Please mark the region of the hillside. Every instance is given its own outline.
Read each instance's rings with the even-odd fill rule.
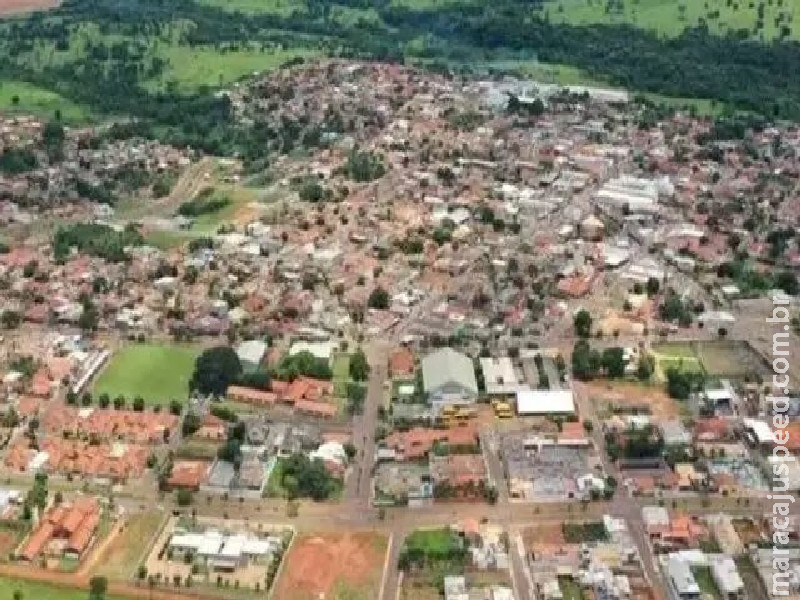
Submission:
[[[706,0],[704,5],[663,0],[499,0],[489,3],[476,0],[306,0],[67,0],[54,10],[0,21],[0,54],[9,59],[0,62],[0,109],[45,112],[60,110],[62,117],[74,121],[102,119],[109,115],[137,116],[136,130],[117,133],[155,135],[170,143],[189,144],[215,154],[240,154],[252,160],[266,160],[264,137],[274,133],[235,123],[226,99],[215,92],[245,77],[318,55],[408,62],[481,74],[509,72],[540,76],[560,82],[591,81],[671,97],[704,98],[721,106],[763,113],[769,116],[800,120],[800,45],[791,39],[797,34],[791,19],[799,0],[775,0],[739,6],[734,0]],[[763,10],[762,28],[757,30],[758,13]]]

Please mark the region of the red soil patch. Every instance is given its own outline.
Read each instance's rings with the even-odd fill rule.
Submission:
[[[593,382],[583,384],[587,396],[594,402],[596,410],[613,405],[617,407],[637,408],[645,410],[658,419],[670,419],[680,416],[680,409],[676,401],[669,397],[664,390],[653,387],[633,383],[615,382]]]
[[[385,558],[386,542],[385,537],[372,533],[344,533],[340,534],[308,535],[298,537],[284,561],[283,572],[277,582],[273,597],[283,600],[315,600],[320,597],[332,598],[331,594],[338,586],[343,585],[350,589],[369,591],[366,597],[372,598],[377,597]]]
[[[8,15],[29,12],[39,10],[51,9],[59,5],[59,0],[0,0],[0,15]]]

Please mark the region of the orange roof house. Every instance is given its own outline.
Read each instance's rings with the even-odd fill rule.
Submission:
[[[211,463],[206,461],[194,460],[179,460],[174,463],[170,476],[167,481],[167,486],[171,489],[187,489],[197,491],[206,480],[211,470]]]
[[[96,501],[92,498],[83,497],[77,500],[70,506],[59,505],[52,508],[44,515],[38,527],[29,537],[18,553],[20,560],[31,561],[44,552],[49,554],[48,546],[54,542],[61,542],[54,545],[53,554],[61,553],[79,558],[90,545],[100,522],[100,510]]]
[[[203,419],[199,428],[194,434],[194,437],[210,440],[222,440],[226,437],[228,428],[227,422],[211,414],[207,414]]]
[[[396,431],[389,435],[384,441],[389,448],[393,449],[398,460],[416,460],[428,456],[436,442],[453,446],[477,446],[479,442],[478,434],[474,427],[468,426],[461,426],[448,429],[432,429],[417,427],[405,432]]]
[[[278,398],[276,392],[270,392],[242,386],[229,386],[226,393],[227,398],[231,400],[261,406],[265,406],[274,405]]]
[[[413,375],[415,371],[415,363],[413,354],[407,348],[403,347],[393,351],[389,358],[389,373],[391,377],[403,377]]]

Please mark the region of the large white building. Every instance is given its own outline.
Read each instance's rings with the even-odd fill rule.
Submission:
[[[519,390],[516,395],[517,412],[520,416],[531,415],[564,414],[573,414],[575,410],[574,396],[571,390]]]
[[[440,412],[445,406],[473,404],[478,396],[478,388],[473,363],[469,357],[450,348],[442,348],[428,355],[422,359],[423,388],[435,412]]]
[[[271,536],[263,539],[249,534],[234,534],[228,535],[216,530],[208,530],[202,533],[176,533],[170,538],[169,547],[172,551],[187,553],[204,560],[214,569],[223,570],[233,570],[246,564],[251,560],[263,560],[272,556],[282,548],[282,540],[278,537]]]

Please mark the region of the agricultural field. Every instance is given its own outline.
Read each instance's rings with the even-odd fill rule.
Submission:
[[[125,347],[115,353],[97,379],[92,390],[95,396],[104,393],[109,394],[112,399],[119,395],[124,396],[129,402],[137,396],[143,397],[147,406],[158,404],[165,406],[172,400],[188,401],[188,384],[200,349],[194,346],[147,344],[134,344]]]
[[[202,4],[217,7],[229,11],[239,11],[246,14],[273,14],[283,16],[287,16],[298,10],[304,11],[306,3],[296,0],[200,0]]]
[[[128,517],[123,529],[109,545],[105,553],[98,562],[100,565],[95,574],[105,576],[110,579],[123,580],[129,579],[143,559],[151,541],[164,523],[165,517],[163,512],[155,510],[133,514]]]
[[[748,30],[751,36],[768,41],[779,37],[782,24],[791,27],[791,39],[800,39],[800,26],[795,26],[790,20],[800,10],[800,0],[785,0],[777,2],[712,0],[701,2],[666,0],[547,0],[542,11],[554,22],[582,25],[597,24],[628,24],[669,36],[678,36],[688,27],[695,27],[704,21],[712,32],[724,35],[729,31]],[[763,5],[763,27],[756,32],[755,26],[759,20],[759,5]],[[775,23],[782,18],[781,25]]]
[[[273,597],[283,600],[314,600],[323,597],[333,600],[372,600],[378,596],[387,549],[387,540],[385,536],[375,533],[363,532],[359,533],[343,533],[309,534],[300,536],[296,539],[284,560],[283,570],[273,589]]]

